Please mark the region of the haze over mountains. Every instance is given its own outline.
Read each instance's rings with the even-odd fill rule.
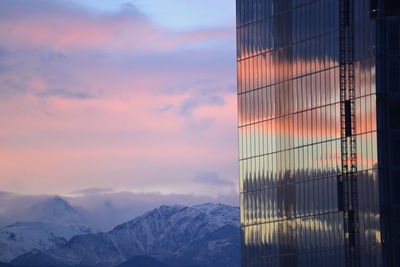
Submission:
[[[70,239],[74,236],[81,234],[88,234],[95,230],[91,228],[87,221],[88,215],[85,210],[71,206],[67,201],[59,197],[53,197],[32,205],[30,209],[24,209],[25,217],[30,221],[18,221],[6,226],[0,227],[0,261],[8,262],[18,256],[33,250],[45,250],[65,244]]]
[[[0,261],[19,266],[97,266],[111,267],[120,265],[125,266],[200,266],[204,267],[229,266],[235,267],[240,265],[240,245],[239,208],[221,204],[208,203],[189,207],[177,205],[169,206],[161,206],[127,222],[118,225],[108,232],[101,232],[90,227],[89,213],[84,209],[72,206],[62,198],[53,197],[33,206],[28,215],[32,218],[36,218],[34,222],[17,222],[11,225],[0,228]]]
[[[179,203],[186,206],[190,206],[206,202],[223,203],[230,205],[237,206],[238,204],[237,194],[222,196],[218,196],[214,198],[207,196],[181,195],[176,194],[172,195],[165,195],[158,193],[139,193],[114,191],[113,189],[101,188],[90,188],[88,189],[72,192],[63,198],[80,213],[80,217],[92,228],[98,229],[102,231],[110,231],[117,225],[128,221],[149,211],[162,205],[172,205]],[[50,195],[24,195],[6,192],[0,192],[0,226],[10,225],[18,221],[41,221],[40,216],[32,211],[34,205],[39,205],[49,199],[58,197]]]

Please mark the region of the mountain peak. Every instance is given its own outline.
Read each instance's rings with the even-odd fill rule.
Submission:
[[[220,203],[214,203],[209,202],[205,203],[192,206],[192,208],[199,209],[208,209],[225,208],[239,208],[237,207],[236,207]]]
[[[59,196],[55,196],[38,203],[31,208],[36,211],[39,214],[47,216],[57,216],[62,215],[66,213],[78,213],[78,211],[73,207],[65,200]]]
[[[48,205],[52,205],[61,206],[73,209],[73,207],[64,199],[59,196],[54,196],[42,202],[42,204]]]
[[[64,199],[58,196],[54,196],[36,204],[28,209],[27,213],[31,214],[34,221],[46,222],[67,225],[79,225],[81,226],[86,225],[84,218],[84,214],[79,210],[71,205]]]
[[[129,222],[118,225],[113,230],[128,229],[134,227],[140,222],[149,225],[154,224],[158,224],[162,222],[171,225],[179,224],[184,221],[189,221],[208,225],[212,228],[215,229],[224,225],[229,224],[239,226],[239,207],[235,207],[222,204],[210,203],[203,204],[197,205],[191,207],[179,205],[163,205],[157,208],[147,212],[141,216],[137,217]]]
[[[180,205],[163,205],[158,208],[157,208],[152,211],[159,212],[178,212],[183,209],[187,208],[186,206]]]

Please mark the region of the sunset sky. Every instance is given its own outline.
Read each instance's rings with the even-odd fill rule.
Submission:
[[[22,194],[68,194],[93,187],[114,192],[126,191],[138,193],[150,193],[217,196],[234,195],[238,192],[237,163],[235,45],[235,1],[227,0],[0,0],[0,191],[14,192]]]

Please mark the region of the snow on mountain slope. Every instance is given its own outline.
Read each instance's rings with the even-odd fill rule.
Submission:
[[[215,224],[220,226],[221,227],[228,224],[230,225],[234,225],[238,227],[240,226],[240,217],[238,216],[239,208],[237,207],[220,204],[208,203],[204,203],[206,204],[203,204],[192,206],[192,208],[199,211],[204,213],[213,218],[213,220]]]
[[[8,226],[0,227],[0,261],[7,262],[23,254],[33,250],[45,250],[63,245],[71,238],[76,235],[82,234],[86,234],[90,232],[86,227],[59,225],[41,222],[18,222]]]
[[[148,256],[137,256],[117,266],[118,267],[172,267],[164,264],[155,259]]]
[[[8,262],[18,256],[34,250],[46,250],[51,248],[58,247],[64,244],[75,235],[91,233],[90,229],[87,225],[85,217],[85,211],[79,208],[71,206],[68,202],[61,198],[56,196],[37,203],[25,211],[26,215],[30,222],[19,222],[6,226],[0,228],[0,261],[4,261]]]
[[[203,238],[214,231],[225,225],[229,224],[239,227],[239,209],[237,208],[219,204],[207,204],[192,207],[176,206],[162,206],[139,217],[127,223],[118,226],[112,231],[109,234],[112,239],[121,242],[119,248],[125,258],[132,256],[131,253],[136,255],[149,254],[162,259],[166,256],[171,257],[177,250],[184,250],[190,243]],[[132,252],[131,247],[132,243],[136,245],[136,249]]]
[[[61,264],[75,265],[80,264],[96,266],[114,266],[139,255],[147,255],[169,264],[176,262],[183,264],[189,261],[191,265],[199,263],[207,263],[207,257],[230,257],[234,255],[231,262],[236,262],[234,258],[241,254],[238,244],[240,240],[239,233],[239,208],[220,204],[208,203],[191,207],[179,206],[162,206],[130,221],[115,227],[111,232],[77,236],[61,247],[42,252],[40,256],[34,254],[22,257],[13,262],[22,265],[26,263],[35,263],[35,266],[40,266],[41,262],[34,262],[39,259],[51,257]],[[191,255],[195,254],[194,250],[201,248],[202,259],[191,259]],[[241,261],[237,261],[237,266],[233,263],[232,267],[239,266]],[[213,266],[205,264],[201,266]],[[225,256],[225,251],[229,251]],[[216,246],[220,249],[215,250]],[[228,226],[227,230],[223,230]]]

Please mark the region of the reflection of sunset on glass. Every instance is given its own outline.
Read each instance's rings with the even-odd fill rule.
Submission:
[[[399,97],[399,71],[400,1],[381,0],[372,1],[354,0],[288,1],[284,0],[237,0],[237,52],[240,196],[242,240],[242,266],[310,267],[315,266],[398,266],[397,251],[399,240],[391,229],[398,227],[399,156]]]

